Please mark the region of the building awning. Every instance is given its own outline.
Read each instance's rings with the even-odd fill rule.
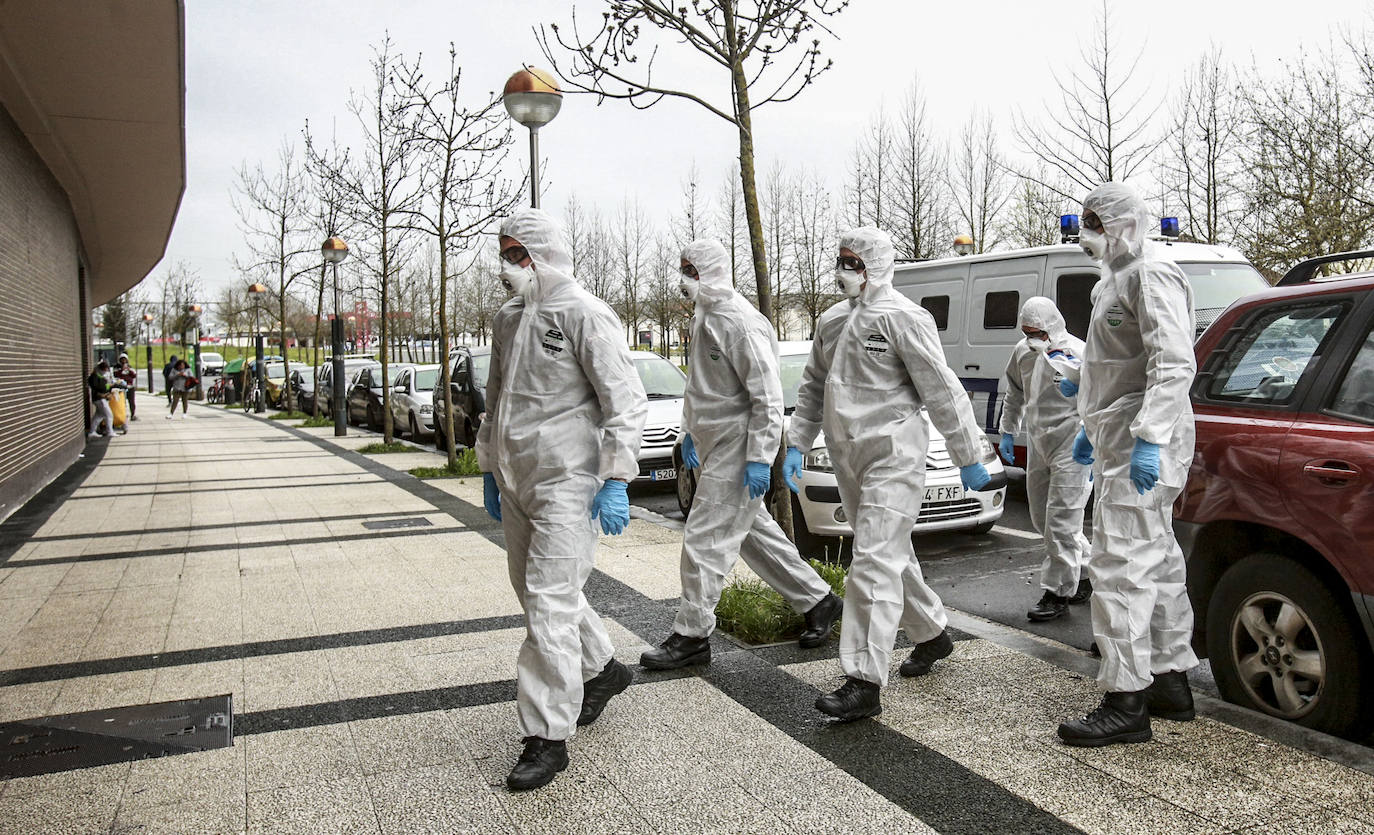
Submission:
[[[5,0],[0,28],[0,100],[70,198],[90,269],[89,291],[92,305],[103,304],[141,281],[163,257],[185,186],[185,100],[184,9],[181,0],[86,0],[72,3],[47,0]]]

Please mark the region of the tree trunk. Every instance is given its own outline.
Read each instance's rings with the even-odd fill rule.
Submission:
[[[435,414],[434,419],[443,421],[445,444],[448,466],[454,468],[457,462],[452,404],[451,403],[451,365],[448,360],[450,333],[449,317],[443,313],[446,309],[447,301],[447,241],[441,234],[439,244],[439,309],[441,313],[439,320],[440,343],[439,347],[441,370],[439,385],[443,394],[444,412],[442,416]],[[442,229],[442,216],[440,226]]]
[[[323,306],[326,278],[326,266],[322,260],[313,341],[312,384],[315,395],[313,399],[312,416],[318,417],[320,413],[318,377],[320,363],[319,358],[320,327],[323,316]]]

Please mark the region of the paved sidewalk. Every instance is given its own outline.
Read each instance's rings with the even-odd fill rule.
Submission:
[[[1084,655],[956,612],[956,653],[922,680],[892,679],[879,720],[834,727],[810,708],[818,690],[839,682],[833,646],[807,652],[788,646],[745,649],[717,636],[715,662],[697,675],[645,674],[570,744],[572,766],[546,789],[517,796],[502,783],[520,748],[513,708],[515,655],[524,631],[506,570],[501,531],[482,511],[480,479],[419,481],[404,470],[437,459],[429,452],[367,457],[353,451],[376,436],[297,428],[219,408],[196,405],[187,420],[139,420],[128,435],[96,443],[68,478],[0,529],[0,721],[232,693],[235,737],[232,747],[0,782],[0,832],[371,832],[1235,832],[1374,832],[1374,777],[1277,741],[1303,737],[1280,729],[1267,738],[1216,719],[1235,717],[1260,730],[1275,726],[1207,701],[1194,723],[1157,722],[1152,743],[1095,750],[1064,748],[1053,735],[1056,722],[1096,704]],[[675,604],[680,533],[637,517],[624,537],[604,538],[587,596],[606,619],[621,660],[629,663],[669,631]],[[1316,740],[1337,758],[1357,748]]]

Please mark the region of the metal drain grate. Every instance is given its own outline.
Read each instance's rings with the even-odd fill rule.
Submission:
[[[404,518],[368,521],[361,524],[364,528],[372,530],[380,530],[432,526],[428,519],[416,517],[418,518]]]
[[[0,779],[32,776],[135,760],[230,747],[233,739],[231,695],[226,695],[52,716],[0,724]]]

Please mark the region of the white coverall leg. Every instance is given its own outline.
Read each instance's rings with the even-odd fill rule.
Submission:
[[[584,682],[599,673],[613,656],[613,647],[600,618],[587,602],[582,590],[592,569],[597,538],[589,515],[591,502],[599,485],[594,478],[572,477],[562,482],[545,482],[528,491],[502,487],[502,523],[505,534],[510,578],[526,616],[527,634],[518,654],[517,715],[524,735],[556,740],[571,737],[581,707]]]
[[[1032,525],[1043,536],[1046,553],[1041,572],[1041,587],[1062,597],[1073,596],[1086,569],[1092,545],[1083,533],[1083,517],[1091,486],[1088,469],[1072,460],[1073,434],[1065,439],[1046,437],[1030,444],[1026,473],[1026,489]],[[1057,442],[1057,446],[1044,451],[1040,448]]]

